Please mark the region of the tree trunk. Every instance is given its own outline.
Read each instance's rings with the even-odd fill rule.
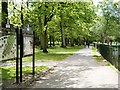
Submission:
[[[74,41],[73,36],[70,40],[71,46],[72,48],[74,45]]]
[[[65,35],[63,27],[63,18],[61,13],[60,18],[61,18],[60,25],[61,35],[61,39],[62,43],[61,47],[65,48],[66,46],[65,39]]]
[[[74,39],[75,45],[78,45],[78,39]]]
[[[79,37],[77,40],[78,40],[78,46],[82,45],[81,44],[81,41]]]
[[[43,31],[43,51],[44,53],[48,53],[47,49],[48,45],[47,36],[47,19],[46,14],[44,18],[44,23],[45,31]]]
[[[69,38],[65,38],[66,47],[68,44],[69,46]]]
[[[44,41],[43,43],[43,38],[42,25],[42,21],[41,17],[38,18],[39,21],[39,25],[40,37],[39,36],[40,40],[40,48],[43,49],[43,45]]]
[[[4,2],[4,0],[2,0],[2,27],[6,28],[7,21],[8,15],[8,9],[7,11],[8,5],[8,1]]]
[[[60,22],[60,26],[61,34],[62,43],[61,47],[65,48],[66,47],[65,40],[64,32],[62,24],[62,22]]]
[[[47,48],[48,43],[47,40],[47,26],[45,31],[43,31],[43,45],[44,43],[43,47],[43,51],[44,53],[48,53]]]
[[[52,36],[53,46],[55,46],[55,42],[54,35]]]
[[[49,38],[50,42],[50,48],[52,45],[52,36],[50,34]]]
[[[67,38],[65,38],[66,47],[68,45]]]

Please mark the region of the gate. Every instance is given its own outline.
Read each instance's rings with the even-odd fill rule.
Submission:
[[[0,32],[0,62],[11,60],[13,59],[16,60],[16,83],[22,82],[22,60],[23,58],[28,56],[32,56],[32,72],[34,77],[35,71],[35,53],[34,38],[35,36],[34,31],[28,31],[22,28],[19,29],[18,27],[15,29],[10,30],[6,29],[4,33],[1,29]],[[20,74],[20,78],[19,76]]]

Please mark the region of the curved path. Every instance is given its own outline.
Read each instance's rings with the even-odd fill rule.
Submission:
[[[50,72],[50,73],[43,77],[41,77],[36,81],[35,82],[31,87],[34,88],[118,88],[118,72],[113,69],[112,67],[103,65],[103,63],[101,64],[94,59],[92,49],[90,48],[86,48],[82,49],[70,56],[63,61],[59,62],[56,67],[55,67],[53,71]]]

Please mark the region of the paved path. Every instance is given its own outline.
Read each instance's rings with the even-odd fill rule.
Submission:
[[[91,48],[85,48],[75,53],[71,56],[67,58],[59,63],[58,63],[57,67],[47,75],[43,77],[40,77],[35,83],[32,87],[33,88],[118,88],[118,73],[114,69],[109,66],[102,65],[95,60],[93,56],[93,54]]]
[[[54,61],[50,60],[50,61],[43,62],[39,60],[35,62],[35,65],[38,66],[48,66],[50,68],[57,65],[59,61]],[[6,66],[11,67],[9,66],[13,67],[11,66],[16,66],[16,63],[14,62],[4,62],[6,63],[1,63],[1,66]],[[23,62],[22,65],[25,66],[32,66],[32,62]]]

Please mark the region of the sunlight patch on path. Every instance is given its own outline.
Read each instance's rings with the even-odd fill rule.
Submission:
[[[97,62],[93,56],[95,56],[94,55],[91,48],[84,48],[70,56],[64,60],[59,62],[57,65],[57,67],[55,67],[53,71],[52,71],[47,75],[43,77],[41,77],[45,79],[41,79],[36,82],[32,87],[33,88],[118,88],[118,74],[114,69],[109,66],[103,66],[98,63]]]

